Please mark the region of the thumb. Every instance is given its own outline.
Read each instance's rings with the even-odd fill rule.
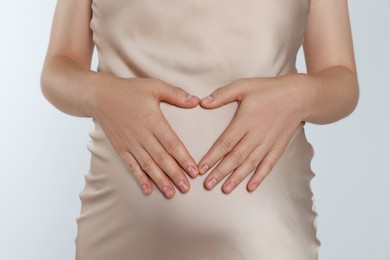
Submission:
[[[215,108],[220,107],[229,103],[236,101],[240,102],[242,99],[244,93],[241,85],[237,84],[230,83],[230,84],[218,88],[212,92],[209,96],[205,97],[200,100],[200,105],[205,108]]]
[[[199,103],[199,98],[190,94],[181,88],[168,84],[164,82],[160,87],[159,85],[156,91],[156,96],[159,100],[160,101],[164,101],[171,104],[184,108],[191,108],[197,106]]]

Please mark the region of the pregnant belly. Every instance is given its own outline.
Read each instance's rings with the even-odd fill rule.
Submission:
[[[246,190],[246,184],[250,175],[230,194],[224,194],[221,190],[222,181],[211,192],[202,187],[206,175],[190,179],[191,189],[187,194],[182,194],[178,191],[173,199],[167,200],[155,185],[153,193],[149,196],[143,194],[136,180],[113,149],[98,122],[94,120],[95,129],[90,132],[91,142],[87,145],[91,155],[90,169],[85,176],[85,186],[80,195],[82,205],[81,214],[77,220],[78,226],[78,244],[80,248],[85,241],[98,246],[103,240],[114,248],[123,247],[132,252],[137,252],[139,259],[180,259],[176,254],[208,255],[221,254],[221,248],[231,248],[225,259],[246,259],[241,256],[254,250],[260,251],[274,245],[273,241],[283,238],[294,248],[299,248],[303,245],[297,237],[313,242],[315,237],[315,230],[313,224],[316,215],[312,210],[312,195],[310,184],[313,174],[310,168],[310,162],[313,155],[312,147],[306,140],[302,123],[297,129],[287,149],[263,183],[255,192],[251,193]],[[168,121],[196,160],[200,159],[230,122],[237,108],[237,104],[233,103],[214,110],[208,110],[198,107],[191,109],[178,108],[162,102],[161,108]],[[173,257],[160,258],[151,251],[146,251],[146,245]],[[259,244],[259,237],[264,236]],[[204,248],[201,253],[197,248]]]
[[[235,113],[237,108],[237,103],[234,102],[215,109],[205,109],[199,106],[189,109],[179,108],[173,105],[165,103],[161,103],[160,107],[166,119],[187,148],[197,163],[201,159],[213,143],[228,125]]]

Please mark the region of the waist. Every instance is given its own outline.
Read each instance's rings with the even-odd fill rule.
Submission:
[[[236,233],[243,228],[242,224],[237,223],[236,219],[250,216],[250,223],[258,223],[262,220],[276,219],[291,214],[288,218],[296,218],[295,214],[299,215],[312,214],[311,207],[311,193],[309,184],[313,176],[309,166],[313,153],[312,147],[306,140],[302,123],[297,128],[286,150],[266,179],[256,191],[251,193],[246,190],[246,184],[251,174],[230,194],[223,194],[220,184],[211,191],[204,190],[203,182],[207,174],[190,180],[192,189],[186,194],[177,193],[174,199],[167,201],[155,186],[151,196],[144,196],[132,175],[110,145],[98,122],[94,120],[95,128],[90,134],[92,141],[88,147],[92,155],[90,170],[86,177],[86,188],[81,195],[86,214],[93,214],[93,210],[104,209],[101,205],[121,212],[126,208],[126,221],[134,220],[133,224],[141,221],[156,230],[169,226],[174,226],[180,230],[199,230],[200,226],[202,231],[209,230],[219,232],[225,230],[229,224]],[[162,109],[177,133],[196,160],[208,149],[233,115],[235,110],[235,104],[224,107],[219,111],[224,117],[211,116],[210,111],[199,108],[189,110],[174,108],[170,106],[162,105]],[[202,121],[209,124],[199,124],[194,130],[191,119],[206,116]],[[208,212],[213,213],[206,218],[199,219],[199,212]],[[254,225],[247,225],[248,231]],[[281,222],[289,223],[289,219]]]

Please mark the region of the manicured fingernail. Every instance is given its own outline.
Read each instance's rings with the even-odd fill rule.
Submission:
[[[208,189],[211,189],[216,185],[217,181],[213,176],[212,178],[207,181],[206,185]]]
[[[234,189],[235,185],[235,183],[233,182],[229,182],[226,187],[225,190],[225,192],[229,193]]]
[[[253,191],[258,187],[259,183],[257,182],[254,182],[250,183],[248,189],[250,189],[248,190],[252,192]]]
[[[202,99],[202,101],[203,103],[208,104],[212,103],[214,100],[214,98],[210,96],[208,96]]]
[[[168,198],[169,198],[173,197],[174,193],[171,187],[167,185],[168,186],[164,186],[163,189],[164,195]]]
[[[184,193],[188,191],[188,185],[182,180],[180,180],[178,184],[180,191]]]
[[[143,184],[142,187],[143,191],[145,195],[149,195],[151,193],[151,189],[149,185],[147,184]]]
[[[190,166],[188,169],[188,174],[189,172],[190,176],[194,178],[195,177],[199,174],[198,173],[195,168],[196,167]]]
[[[206,164],[205,164],[201,167],[200,172],[201,176],[202,174],[206,173],[209,168],[210,167]]]

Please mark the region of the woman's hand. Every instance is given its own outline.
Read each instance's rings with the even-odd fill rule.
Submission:
[[[240,79],[217,89],[208,97],[202,99],[200,105],[205,108],[216,108],[228,103],[238,101],[238,108],[232,121],[199,163],[200,175],[204,173],[222,159],[205,180],[205,188],[210,189],[230,174],[229,178],[225,182],[222,188],[225,193],[229,193],[248,175],[255,169],[255,172],[246,186],[249,191],[254,191],[271,170],[286,148],[294,132],[308,112],[305,105],[302,101],[301,82],[300,78],[305,77],[299,73],[285,76],[273,78],[250,78]]]
[[[94,101],[91,110],[92,116],[98,121],[113,147],[126,164],[129,170],[137,179],[145,194],[150,194],[152,190],[152,180],[157,185],[167,198],[173,198],[175,191],[171,181],[184,193],[189,190],[190,184],[182,169],[186,171],[191,177],[196,177],[198,172],[196,163],[164,117],[159,105],[162,100],[180,107],[187,108],[196,107],[199,103],[199,98],[190,95],[182,89],[170,85],[160,80],[141,78],[133,78],[125,79],[113,77],[108,82],[99,85],[94,92]]]
[[[200,174],[203,174],[217,163],[219,159],[223,158],[207,178],[205,182],[206,188],[211,188],[232,172],[223,186],[224,192],[229,192],[228,186],[234,189],[251,171],[256,170],[247,185],[248,191],[253,191],[271,170],[285,149],[295,129],[301,121],[317,124],[326,124],[334,122],[348,116],[356,107],[359,97],[359,87],[356,72],[347,0],[320,0],[312,2],[304,39],[304,51],[308,75],[295,74],[274,78],[257,78],[241,79],[220,88],[211,94],[211,98],[202,99],[201,106],[207,108],[215,108],[229,102],[238,101],[239,105],[237,112],[231,123],[199,163]]]

